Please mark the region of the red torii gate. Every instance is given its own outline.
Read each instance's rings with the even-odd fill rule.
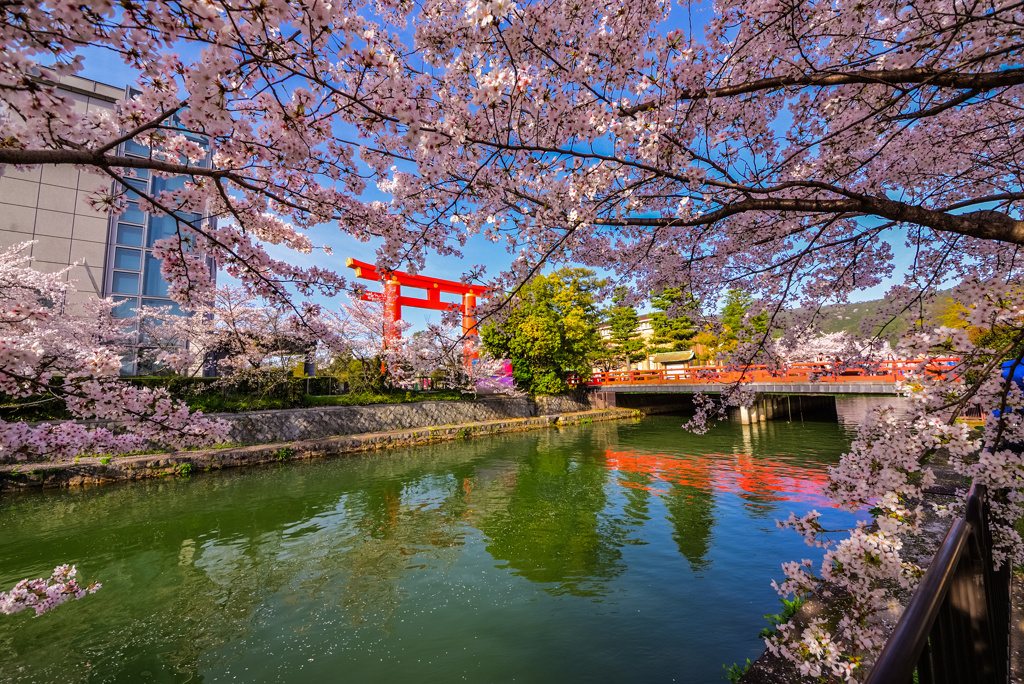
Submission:
[[[472,342],[468,337],[477,335],[475,315],[476,297],[491,297],[491,288],[475,285],[469,285],[459,282],[410,274],[399,271],[380,271],[375,265],[348,258],[345,265],[355,270],[355,277],[383,283],[384,292],[365,292],[361,300],[384,302],[385,343],[398,339],[400,332],[397,325],[401,318],[403,306],[444,311],[462,311],[462,323],[463,333],[467,338],[463,344],[467,363],[478,356],[472,348]],[[427,299],[401,296],[402,285],[427,291]],[[462,299],[461,307],[458,303],[442,302],[440,298],[441,293],[459,294]]]

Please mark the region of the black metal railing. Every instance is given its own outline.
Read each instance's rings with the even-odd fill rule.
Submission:
[[[991,533],[988,525],[989,507],[984,485],[973,485],[969,493],[965,515],[954,522],[867,679],[867,684],[988,684],[1005,684],[1010,681],[1009,650],[1010,618],[1010,563],[1004,563],[999,571],[993,570]]]

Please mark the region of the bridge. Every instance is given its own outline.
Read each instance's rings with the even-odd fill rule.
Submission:
[[[595,373],[585,384],[595,391],[594,404],[599,407],[627,406],[636,401],[638,395],[663,395],[719,394],[727,388],[738,385],[756,396],[752,407],[738,407],[739,418],[744,423],[795,415],[793,398],[797,398],[796,411],[802,415],[805,410],[834,409],[834,397],[838,395],[897,395],[897,385],[914,373],[926,372],[939,373],[948,372],[960,359],[953,357],[922,360],[892,360],[862,364],[852,367],[826,362],[796,363],[784,365],[718,366],[703,366],[648,370],[618,371]],[[630,395],[632,401],[620,395]]]

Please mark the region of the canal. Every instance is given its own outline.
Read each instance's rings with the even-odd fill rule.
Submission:
[[[335,460],[267,467],[78,490],[0,496],[0,588],[6,590],[21,578],[45,576],[60,562],[76,563],[82,579],[103,581],[102,591],[35,619],[28,612],[0,618],[0,682],[708,682],[721,681],[723,664],[755,657],[764,649],[757,632],[780,606],[769,580],[781,578],[780,562],[822,555],[774,523],[792,511],[821,510],[825,526],[849,526],[854,516],[830,508],[820,493],[827,466],[836,462],[853,434],[842,422],[772,422],[745,426],[726,422],[702,437],[684,432],[680,416],[654,416],[635,422],[618,422],[481,438]]]

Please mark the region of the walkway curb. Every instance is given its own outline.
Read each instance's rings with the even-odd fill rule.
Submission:
[[[30,462],[0,465],[0,492],[95,485],[180,475],[254,465],[321,458],[481,436],[603,421],[642,417],[642,412],[629,409],[604,409],[527,418],[517,418],[322,438],[308,440],[157,454],[148,454],[108,458],[93,457],[81,458],[76,462]]]

